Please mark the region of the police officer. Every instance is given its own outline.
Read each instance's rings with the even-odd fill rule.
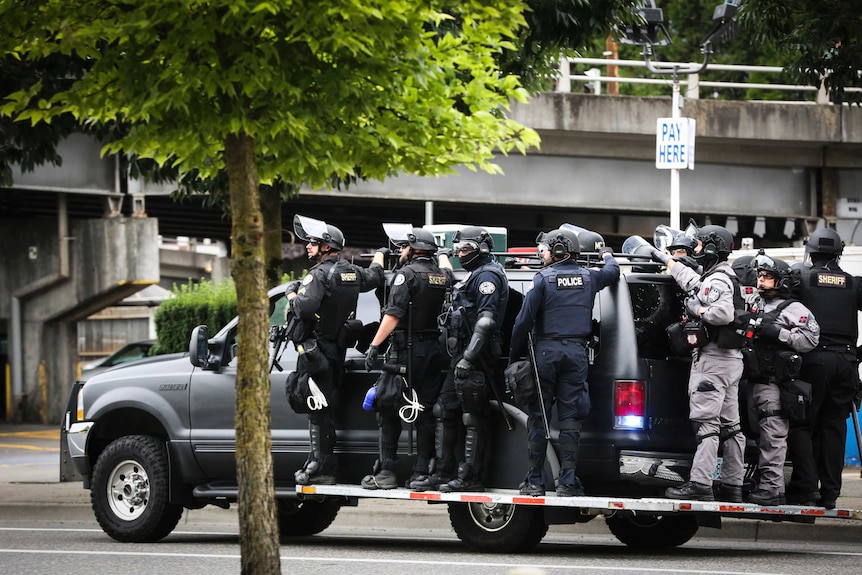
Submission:
[[[686,312],[693,322],[702,321],[709,336],[708,343],[692,337],[698,347],[692,350],[692,364],[688,387],[690,418],[696,429],[697,445],[689,480],[678,487],[667,488],[665,495],[670,498],[711,501],[715,499],[712,487],[713,473],[716,467],[719,445],[723,445],[723,459],[718,497],[723,501],[742,502],[743,456],[745,441],[740,425],[738,387],[743,370],[741,347],[743,342],[732,327],[736,308],[742,311],[744,307],[736,276],[727,261],[733,247],[733,237],[725,227],[709,225],[700,229],[695,237],[700,242],[693,257],[703,272],[703,276],[690,267],[684,258],[668,260],[667,265],[672,276],[688,296],[685,302]]]
[[[383,224],[390,240],[400,251],[399,266],[392,281],[382,320],[366,354],[365,367],[369,371],[374,368],[380,353],[380,348],[388,338],[389,344],[385,352],[385,364],[405,366],[411,391],[415,394],[409,419],[415,419],[417,434],[417,458],[413,467],[413,473],[405,485],[412,489],[414,481],[422,488],[428,481],[429,467],[435,454],[435,421],[432,410],[438,398],[442,381],[443,358],[438,321],[446,295],[454,282],[452,269],[445,254],[440,254],[440,268],[433,258],[438,248],[432,232],[406,224]],[[378,414],[380,456],[372,473],[361,480],[361,486],[367,489],[391,489],[397,487],[395,468],[398,440],[401,433],[401,420],[398,407],[380,407]]]
[[[497,262],[491,253],[494,246],[493,238],[485,228],[478,226],[467,226],[454,235],[454,248],[462,267],[469,272],[465,278],[455,284],[450,304],[442,316],[451,363],[434,411],[437,421],[437,459],[434,472],[426,483],[414,482],[413,489],[438,489],[445,492],[466,491],[484,491],[485,458],[488,454],[488,403],[490,386],[502,378],[497,362],[502,350],[500,330],[508,302],[508,282],[502,265]],[[463,457],[456,466],[456,448],[463,430]]]
[[[851,410],[858,383],[858,376],[855,350],[858,334],[857,313],[862,307],[862,280],[843,271],[837,263],[843,251],[843,242],[835,231],[825,228],[812,233],[806,245],[806,259],[810,259],[811,266],[798,268],[798,299],[813,312],[821,328],[820,341],[816,348],[804,356],[800,379],[812,384],[812,398],[804,421],[792,423],[789,436],[789,454],[794,467],[787,491],[787,502],[810,505],[818,502],[822,506],[832,510],[840,493],[846,436],[846,420]]]
[[[752,355],[747,356],[745,375],[752,389],[753,401],[757,413],[759,432],[758,444],[759,452],[758,470],[759,476],[756,488],[746,495],[747,502],[763,505],[779,505],[785,502],[784,466],[786,457],[789,422],[786,413],[782,412],[780,387],[793,370],[798,377],[798,368],[801,363],[800,355],[816,347],[821,331],[810,310],[798,301],[791,299],[791,282],[789,265],[784,261],[770,257],[761,251],[750,264],[756,271],[757,291],[747,298],[750,311],[757,314],[756,336],[752,343]]]
[[[296,370],[309,372],[326,401],[317,403],[322,408],[309,412],[310,455],[303,467],[295,472],[296,484],[334,484],[337,470],[337,460],[334,454],[336,435],[332,412],[337,402],[337,393],[343,373],[343,367],[346,351],[339,339],[345,323],[355,311],[359,293],[372,290],[383,284],[383,251],[375,253],[373,262],[367,269],[352,265],[338,255],[346,243],[343,233],[336,227],[316,219],[295,215],[294,230],[297,237],[306,242],[307,255],[314,265],[300,283],[294,285],[295,290],[287,293],[290,311],[307,326],[306,331],[313,335],[308,341],[294,342],[300,352]],[[325,360],[321,370],[319,358],[312,360],[312,349],[323,353]]]
[[[576,262],[581,247],[578,236],[574,231],[560,228],[539,236],[538,250],[546,267],[534,276],[532,289],[527,292],[513,328],[509,358],[512,363],[527,353],[528,333],[534,333],[536,363],[545,406],[537,398],[528,409],[528,453],[530,468],[520,489],[521,495],[544,496],[547,480],[545,469],[546,439],[543,419],[557,401],[561,466],[559,471],[557,496],[583,496],[584,491],[576,472],[581,427],[591,408],[587,381],[588,361],[586,348],[592,331],[591,327],[593,303],[597,292],[618,280],[621,272],[610,247],[601,247],[599,251],[605,265],[600,269],[586,269]]]

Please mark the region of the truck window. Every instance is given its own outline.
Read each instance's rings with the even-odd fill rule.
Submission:
[[[629,288],[635,324],[639,356],[648,359],[666,359],[671,353],[665,329],[671,324],[680,320],[683,310],[680,290],[676,285],[667,283],[630,283]]]

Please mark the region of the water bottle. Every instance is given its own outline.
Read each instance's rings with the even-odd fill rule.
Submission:
[[[376,395],[376,384],[370,388],[366,393],[362,406],[365,411],[371,411],[373,407],[374,402]]]

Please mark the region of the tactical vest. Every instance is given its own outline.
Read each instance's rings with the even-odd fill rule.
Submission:
[[[315,330],[317,336],[334,341],[350,315],[355,312],[361,285],[360,271],[345,260],[339,259],[334,263],[325,260],[318,269],[321,273],[319,277],[323,283],[326,291],[318,311],[319,317]]]
[[[544,297],[535,330],[538,336],[569,337],[588,337],[591,329],[593,296],[592,291],[592,277],[588,270],[573,266],[560,267],[553,265],[540,269],[539,274],[545,284]]]
[[[725,349],[740,349],[745,345],[746,339],[744,335],[739,333],[736,327],[736,321],[733,321],[728,325],[715,326],[705,322],[710,341],[715,343],[719,347]],[[717,269],[710,272],[703,277],[705,277],[714,273],[722,273],[727,276],[732,285],[733,303],[736,317],[747,313],[744,299],[741,294],[740,282],[738,278],[724,269]]]
[[[449,285],[448,276],[428,258],[418,258],[407,263],[400,273],[411,273],[415,278],[411,295],[411,304],[408,312],[412,317],[407,318],[403,326],[398,326],[405,328],[409,325],[413,332],[434,331],[438,328],[437,320],[441,312]]]
[[[497,308],[494,312],[498,329],[505,315],[508,301],[508,280],[502,266],[495,262],[491,261],[480,266],[472,271],[467,279],[461,281],[457,287],[455,302],[455,307],[462,307],[466,315],[466,319],[469,326],[474,326],[478,318],[475,295],[479,287],[475,285],[479,274],[485,271],[490,271],[500,278],[501,291]]]
[[[767,381],[770,377],[775,375],[776,370],[775,367],[776,352],[780,350],[792,350],[789,346],[779,341],[769,338],[755,338],[752,344],[752,347],[756,356],[757,373],[745,373],[752,383]],[[784,309],[798,300],[788,299],[781,303],[774,309],[768,312],[762,312],[762,318],[774,321],[780,317]]]
[[[854,277],[842,271],[831,271],[821,267],[813,267],[800,269],[799,300],[811,311],[820,326],[820,345],[849,345],[855,347],[858,333],[857,316],[857,295]]]

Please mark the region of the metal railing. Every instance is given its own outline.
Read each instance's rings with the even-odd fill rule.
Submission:
[[[597,58],[571,58],[560,61],[560,75],[555,92],[570,92],[572,81],[593,86],[592,94],[601,94],[602,83],[670,85],[670,79],[652,78],[609,76],[597,67],[614,66],[628,68],[646,68],[646,63],[641,60],[628,60]],[[757,89],[795,92],[816,93],[815,102],[821,104],[829,103],[828,93],[823,89],[811,86],[779,83],[767,83],[720,81],[704,81],[700,79],[701,74],[682,75],[679,82],[684,88],[684,96],[689,99],[700,99],[702,89],[711,89],[715,91],[722,89]],[[778,66],[709,64],[703,75],[715,71],[724,71],[750,73],[781,74],[784,68]],[[663,68],[677,65],[682,68],[691,67],[692,63],[661,62]],[[572,66],[594,66],[585,73],[571,73]],[[799,99],[798,103],[813,103]],[[780,102],[788,103],[787,99]]]

